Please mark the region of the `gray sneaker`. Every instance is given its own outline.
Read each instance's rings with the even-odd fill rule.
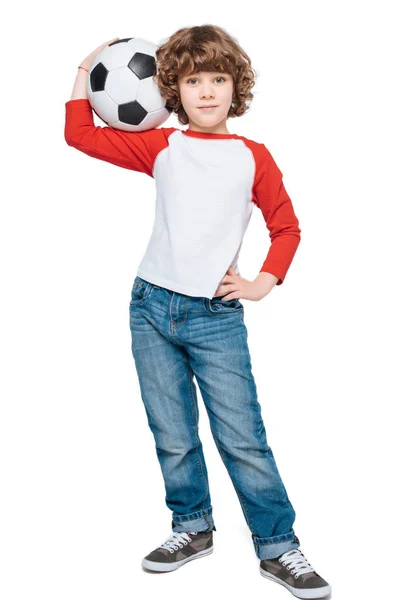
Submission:
[[[164,572],[168,572],[177,569],[190,560],[205,556],[213,552],[213,531],[191,532],[175,532],[170,536],[158,547],[147,555],[142,561],[142,566],[146,569],[153,571]]]
[[[260,562],[260,571],[262,575],[286,587],[294,596],[304,599],[312,599],[321,598],[327,596],[331,593],[331,586],[314,570],[299,548],[289,551],[274,559],[262,559]]]

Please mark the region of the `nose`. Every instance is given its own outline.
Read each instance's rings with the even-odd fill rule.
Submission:
[[[201,98],[205,98],[214,97],[213,89],[211,85],[209,84],[205,84],[202,86],[201,93]]]

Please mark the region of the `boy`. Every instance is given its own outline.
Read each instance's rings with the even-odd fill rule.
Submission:
[[[267,440],[251,366],[243,306],[239,299],[260,300],[276,285],[282,284],[300,241],[299,224],[275,161],[264,145],[227,131],[226,119],[243,115],[253,95],[254,75],[249,57],[231,36],[219,27],[208,25],[181,29],[157,50],[158,87],[183,126],[189,124],[189,129],[159,128],[135,134],[94,126],[91,108],[86,96],[86,75],[95,55],[107,44],[102,45],[81,64],[71,99],[66,105],[65,138],[68,144],[96,158],[153,176],[157,183],[156,215],[153,231],[132,289],[130,307],[132,349],[148,423],[153,433],[166,491],[166,503],[172,511],[172,535],[143,559],[143,568],[166,573],[213,551],[214,524],[206,465],[198,432],[198,410],[194,374],[201,390],[216,445],[233,483],[251,534],[262,575],[285,586],[297,598],[317,598],[329,595],[331,586],[315,572],[299,548],[299,540],[292,529],[295,515]],[[240,276],[237,265],[239,252],[254,204],[261,209],[273,243],[254,282]]]

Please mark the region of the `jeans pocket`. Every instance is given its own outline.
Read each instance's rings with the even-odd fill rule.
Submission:
[[[132,289],[131,293],[131,297],[130,306],[135,305],[139,303],[143,303],[147,299],[148,299],[153,289],[153,285],[149,282],[143,279],[136,275]]]
[[[210,299],[205,297],[205,306],[207,311],[216,314],[223,314],[235,312],[243,312],[244,308],[243,304],[241,303],[239,299],[233,299],[225,301],[219,297],[215,297]]]

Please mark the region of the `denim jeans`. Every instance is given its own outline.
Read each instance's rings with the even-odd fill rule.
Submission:
[[[208,475],[199,433],[199,416],[194,375],[200,390],[207,413],[213,438],[236,491],[258,558],[273,558],[300,546],[293,529],[295,513],[277,468],[272,450],[268,444],[251,367],[243,305],[238,299],[223,301],[221,296],[212,298],[188,296],[151,283],[137,276],[132,289],[130,307],[130,324],[133,354],[142,398],[149,426],[154,436],[156,450],[164,481],[166,494],[165,501],[172,513],[172,530],[176,532],[204,531],[213,529],[214,525]]]

